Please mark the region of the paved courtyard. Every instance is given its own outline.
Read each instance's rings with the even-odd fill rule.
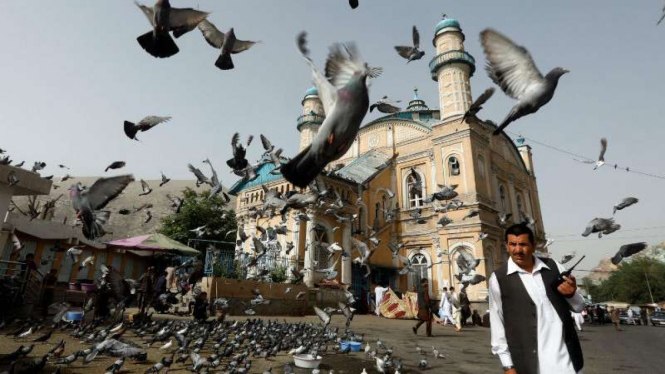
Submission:
[[[490,353],[489,329],[476,327],[467,329],[457,334],[452,327],[433,326],[434,338],[424,338],[424,325],[415,337],[410,329],[416,322],[409,320],[390,320],[371,316],[359,315],[354,318],[351,327],[374,346],[378,337],[386,346],[394,348],[394,356],[401,359],[404,367],[402,373],[426,374],[431,373],[463,373],[476,374],[501,372],[499,360]],[[616,332],[611,325],[601,326],[584,326],[585,330],[580,334],[586,362],[584,374],[627,373],[662,373],[665,366],[665,355],[662,348],[665,343],[665,327],[624,326],[624,331]],[[364,353],[334,354],[329,350],[321,365],[321,374],[327,374],[331,368],[338,374],[348,373],[359,374],[365,368],[369,374],[377,373],[373,362]],[[65,354],[70,354],[75,350],[90,347],[62,332],[58,332],[45,344],[38,344],[29,357],[37,357],[46,352],[61,339],[66,339],[67,343]],[[100,356],[88,365],[83,365],[79,360],[61,373],[102,373],[116,359]],[[253,357],[251,373],[261,373],[273,366],[273,374],[282,374],[283,364],[292,360],[282,352],[276,359],[266,360]],[[139,364],[127,361],[121,373],[142,373],[165,354],[158,350],[160,344],[155,344],[148,350],[148,362]],[[42,334],[37,333],[27,340],[15,339],[4,334],[0,335],[0,354],[6,354]],[[417,367],[421,357],[415,350],[416,345],[420,345],[428,354],[429,366],[423,370]],[[319,323],[314,316],[300,317],[278,317],[280,321],[309,321]],[[180,364],[174,364],[168,373],[189,373],[186,367]],[[431,355],[432,345],[444,353],[447,358],[435,360]],[[331,325],[343,329],[343,319],[336,315]],[[128,332],[125,337],[136,342],[141,342],[136,336]],[[295,368],[296,374],[310,374],[309,370]],[[56,368],[50,364],[43,373],[52,373]],[[2,365],[0,371],[6,369],[6,364]],[[237,319],[231,316],[229,320]]]

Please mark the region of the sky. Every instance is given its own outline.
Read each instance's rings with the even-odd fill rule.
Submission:
[[[131,0],[98,1],[78,0],[51,2],[24,0],[0,1],[0,44],[3,48],[0,64],[0,147],[28,165],[37,160],[49,163],[43,174],[64,174],[55,165],[66,164],[74,176],[100,175],[111,161],[126,160],[128,170],[143,179],[158,179],[161,171],[174,179],[191,179],[186,163],[198,165],[208,156],[219,169],[222,182],[228,186],[237,181],[223,162],[231,156],[230,139],[233,133],[264,134],[289,155],[295,154],[299,140],[296,124],[304,91],[311,86],[310,71],[295,49],[295,36],[306,29],[313,60],[322,67],[329,47],[333,42],[356,41],[364,59],[371,65],[384,67],[384,74],[372,82],[370,97],[373,101],[384,95],[407,102],[412,96],[414,86],[431,108],[438,107],[437,84],[429,78],[428,61],[436,54],[432,42],[434,28],[443,13],[458,19],[466,36],[465,49],[476,58],[477,70],[471,81],[474,98],[493,84],[483,70],[484,58],[477,35],[490,26],[529,50],[542,74],[559,65],[572,71],[562,77],[553,100],[537,113],[521,119],[508,127],[509,131],[586,157],[597,158],[600,137],[609,139],[606,161],[657,175],[665,175],[663,160],[665,129],[662,124],[665,48],[665,24],[657,28],[663,1],[610,1],[604,0],[544,2],[511,1],[410,1],[362,0],[354,12],[346,0],[232,1],[172,1],[173,7],[193,7],[212,12],[208,19],[223,31],[234,26],[237,38],[262,41],[251,50],[233,57],[236,69],[224,72],[213,66],[219,52],[210,47],[196,30],[176,40],[181,52],[168,59],[155,59],[143,51],[134,39],[149,30],[149,23]],[[550,248],[555,258],[572,251],[588,256],[578,268],[589,269],[624,244],[639,241],[657,243],[665,240],[665,180],[605,167],[593,172],[592,166],[574,162],[572,157],[528,141],[532,147],[546,233],[556,241]],[[588,221],[595,217],[611,217],[613,205],[626,196],[639,197],[640,203],[616,214],[623,229],[601,239],[580,237]],[[174,119],[138,136],[141,142],[128,140],[121,129],[124,120],[136,122],[147,115],[170,115]],[[392,47],[411,43],[411,25],[419,27],[425,58],[407,66]],[[514,103],[499,90],[478,116],[500,122]],[[257,140],[248,155],[257,159],[260,146]],[[368,113],[365,123],[379,116]]]

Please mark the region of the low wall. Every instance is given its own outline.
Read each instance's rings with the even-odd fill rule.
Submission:
[[[201,282],[201,289],[207,293],[211,301],[217,298],[226,298],[229,302],[229,306],[225,313],[229,315],[246,316],[245,310],[252,308],[258,316],[300,316],[313,314],[313,306],[324,308],[328,306],[336,307],[339,301],[345,301],[344,291],[328,289],[309,289],[304,285],[300,285],[261,282],[249,280],[237,280],[212,277],[204,277]],[[257,288],[265,300],[270,300],[270,304],[251,307],[250,301],[256,296],[250,291]],[[305,292],[306,296],[300,300],[296,300],[296,296],[301,292]],[[290,292],[286,293],[287,288],[291,288]]]

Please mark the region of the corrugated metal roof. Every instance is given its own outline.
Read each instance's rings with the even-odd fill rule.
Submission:
[[[266,163],[260,166],[256,172],[258,176],[257,178],[251,181],[247,181],[241,180],[237,182],[230,188],[229,193],[233,195],[237,195],[241,191],[245,189],[257,186],[282,179],[284,177],[279,173],[275,174],[271,174],[271,171],[275,169],[275,165],[271,163]]]
[[[364,183],[371,179],[376,174],[387,166],[392,156],[381,150],[376,149],[368,152],[362,155],[335,173],[339,177],[357,183]]]

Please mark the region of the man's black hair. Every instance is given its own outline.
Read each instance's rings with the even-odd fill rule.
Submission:
[[[30,253],[28,253],[25,258],[26,260],[30,258],[34,259],[34,254]]]
[[[530,244],[535,245],[535,237],[533,232],[524,222],[519,224],[515,224],[511,226],[506,229],[504,239],[507,244],[508,240],[508,235],[520,236],[521,235],[527,234]]]

